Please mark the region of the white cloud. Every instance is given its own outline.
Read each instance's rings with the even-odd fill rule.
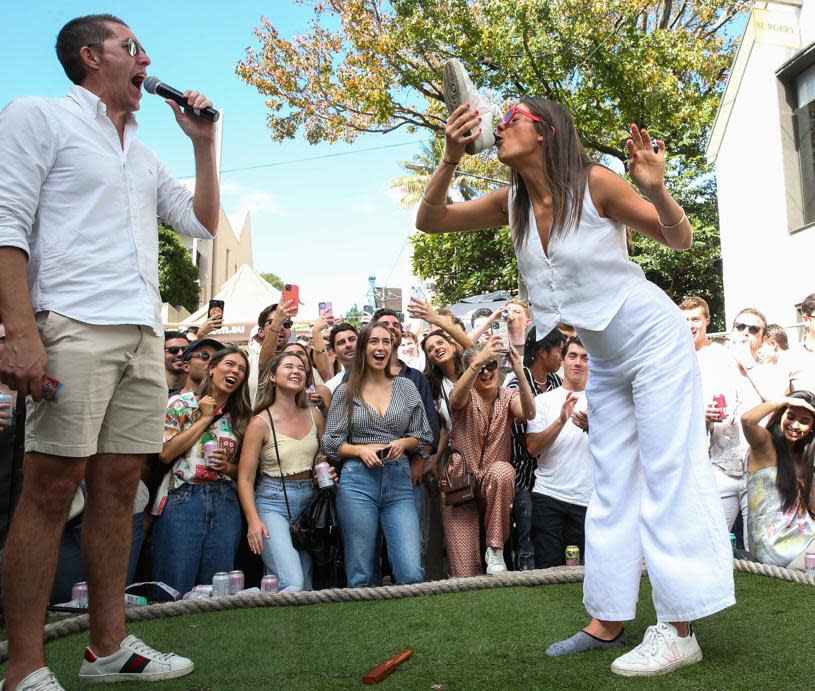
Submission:
[[[280,214],[279,206],[275,196],[263,190],[229,180],[223,180],[221,187],[221,201],[232,226],[236,231],[241,228],[247,213],[251,213],[253,225],[262,218]]]

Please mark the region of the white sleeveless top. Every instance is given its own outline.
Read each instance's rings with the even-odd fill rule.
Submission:
[[[528,288],[529,303],[539,338],[548,333],[561,321],[582,329],[599,331],[607,326],[632,290],[647,280],[642,269],[629,258],[624,226],[611,219],[601,217],[592,201],[587,180],[579,226],[553,233],[550,238],[548,255],[544,252],[536,224],[534,212],[530,204],[528,237],[524,246],[516,252],[519,268]],[[510,188],[508,205],[511,228],[514,188]]]

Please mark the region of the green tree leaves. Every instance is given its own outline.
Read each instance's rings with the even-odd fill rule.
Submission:
[[[198,308],[199,285],[198,280],[198,271],[191,261],[190,253],[173,230],[160,223],[158,227],[159,241],[159,288],[162,301],[175,306],[182,306],[192,313]]]
[[[261,46],[249,49],[235,71],[267,97],[269,127],[275,140],[291,139],[301,130],[308,141],[352,141],[361,133],[424,129],[432,140],[440,136],[446,119],[441,80],[443,61],[454,56],[464,61],[475,84],[502,107],[527,94],[559,100],[571,111],[585,146],[596,160],[625,162],[624,144],[629,122],[648,125],[653,135],[666,141],[675,175],[672,190],[692,202],[687,215],[698,229],[696,246],[682,257],[672,256],[638,238],[632,250],[658,284],[670,291],[720,291],[715,219],[715,188],[699,184],[711,173],[704,159],[704,146],[737,40],[729,25],[750,4],[745,0],[348,0],[324,0],[312,4],[314,17],[306,33],[286,40],[267,18],[255,32]],[[497,231],[453,240],[439,236],[414,239],[415,269],[420,278],[435,278],[445,297],[513,285],[514,261],[506,237]],[[464,159],[463,170],[507,178],[488,158]],[[406,176],[396,182],[407,204],[421,192],[421,183]],[[461,179],[455,189],[463,198],[482,192],[486,185]],[[430,149],[420,155],[433,158],[439,151]],[[490,251],[505,252],[495,259],[495,267]],[[476,264],[463,263],[469,255]]]

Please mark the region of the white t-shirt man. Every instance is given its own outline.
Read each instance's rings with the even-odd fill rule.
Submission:
[[[343,369],[323,384],[330,390],[332,397],[337,388],[343,381],[346,375],[346,371]]]
[[[569,419],[553,443],[538,457],[533,493],[542,494],[564,502],[587,507],[594,487],[593,479],[592,458],[589,448],[588,435]],[[579,413],[587,410],[585,391],[573,392],[561,387],[535,397],[536,417],[527,424],[527,433],[538,433],[544,431],[559,418],[564,403],[568,395],[572,394],[578,398],[574,410]]]

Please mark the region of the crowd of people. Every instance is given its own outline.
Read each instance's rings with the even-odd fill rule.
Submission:
[[[702,659],[691,622],[735,603],[726,526],[758,561],[804,569],[815,546],[815,293],[802,300],[803,338],[796,346],[755,307],[739,311],[723,344],[707,337],[710,315],[705,301],[691,296],[676,307],[626,255],[623,227],[628,226],[674,250],[690,248],[693,228],[664,183],[665,144],[632,124],[626,165],[634,187],[586,156],[569,112],[555,101],[524,97],[491,130],[482,100],[458,61],[445,63],[444,90],[448,108],[444,154],[422,197],[415,225],[425,233],[471,231],[508,225],[530,299],[473,314],[469,325],[425,300],[411,299],[407,312],[424,327],[411,334],[399,312],[380,308],[362,328],[321,314],[307,339],[292,334],[293,301],[262,309],[250,342],[237,346],[220,343],[215,318],[194,332],[164,331],[160,318],[156,217],[193,238],[211,239],[217,230],[220,205],[213,122],[197,115],[213,103],[192,89],[168,106],[195,153],[195,189],[180,184],[136,135],[136,118],[150,59],[128,25],[113,15],[90,15],[69,21],[57,36],[56,54],[73,86],[65,99],[17,98],[0,113],[0,425],[4,442],[25,444],[23,480],[4,550],[3,590],[9,661],[0,689],[59,691],[62,687],[46,665],[41,625],[49,604],[66,600],[72,582],[87,580],[89,639],[79,673],[83,682],[160,681],[191,673],[191,659],[155,650],[125,629],[123,590],[134,578],[159,580],[182,594],[236,568],[276,575],[282,588],[296,591],[315,587],[314,554],[292,539],[292,529],[315,494],[315,468],[325,466],[342,539],[342,572],[333,582],[355,587],[555,566],[585,560],[584,602],[592,620],[583,630],[546,650],[554,656],[626,645],[625,621],[634,618],[643,558],[648,566],[658,620],[639,645],[615,660],[611,671],[628,676],[662,674]],[[461,157],[494,145],[513,182],[476,199],[450,204],[448,188]]]
[[[344,550],[345,582],[349,587],[399,583],[564,565],[570,545],[584,555],[586,510],[593,491],[592,457],[587,434],[590,422],[586,390],[591,371],[587,351],[570,326],[562,323],[539,339],[523,300],[472,313],[469,328],[450,312],[413,297],[408,308],[417,332],[407,331],[401,313],[381,308],[362,329],[322,314],[309,333],[297,337],[291,329],[292,304],[272,305],[260,312],[251,343],[236,348],[217,341],[218,319],[182,333],[171,329],[164,333],[164,373],[168,393],[162,450],[145,464],[134,510],[134,533],[128,580],[161,580],[182,594],[211,581],[215,573],[237,568],[277,575],[281,589],[311,589],[311,555],[293,548],[289,530],[315,493],[314,466],[323,459],[331,463]],[[709,308],[703,299],[689,296],[679,306],[688,323],[702,373],[710,456],[728,526],[741,547],[763,562],[803,570],[806,551],[815,551],[815,505],[811,502],[815,412],[815,293],[802,301],[804,330],[802,342],[790,351],[784,331],[752,307],[739,311],[726,338],[708,338]],[[78,521],[72,518],[52,599],[66,598],[73,579],[78,581]],[[471,475],[479,487],[477,499],[460,504],[448,503],[442,490],[453,478]],[[492,334],[491,324],[506,322],[509,344]],[[0,408],[0,426],[10,425],[10,407]],[[247,557],[262,560],[262,569],[247,564]],[[242,539],[250,549],[239,555]]]

